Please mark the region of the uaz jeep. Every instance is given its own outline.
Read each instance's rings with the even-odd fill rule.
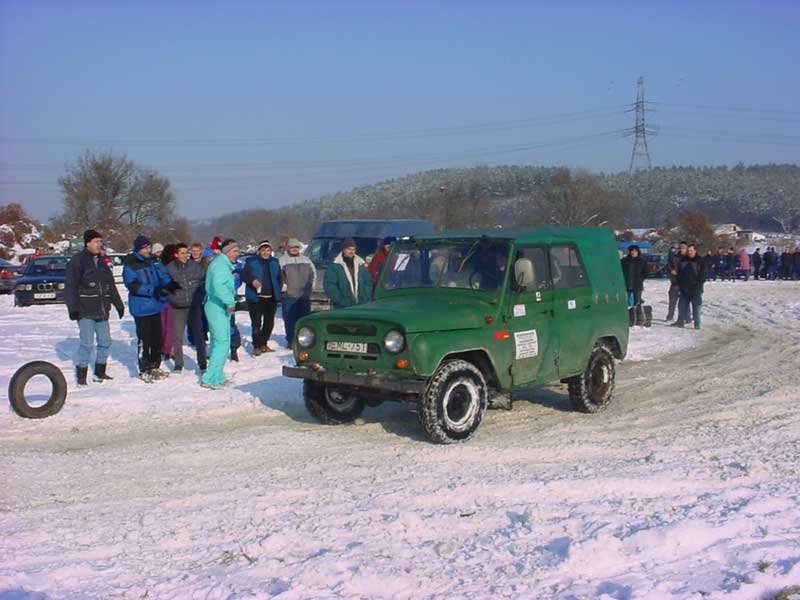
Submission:
[[[367,406],[390,400],[417,402],[420,424],[431,441],[445,443],[466,440],[477,430],[490,402],[508,400],[512,391],[558,380],[568,384],[569,397],[576,410],[593,413],[608,406],[615,386],[615,360],[624,358],[628,341],[628,316],[626,295],[613,234],[607,229],[545,227],[526,229],[467,230],[396,242],[384,266],[371,303],[307,316],[299,321],[293,347],[296,366],[282,369],[285,376],[304,379],[304,401],[311,414],[325,424],[352,422]]]

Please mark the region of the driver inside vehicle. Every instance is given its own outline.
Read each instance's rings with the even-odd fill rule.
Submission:
[[[481,248],[477,254],[475,265],[476,274],[471,277],[471,283],[474,288],[487,291],[496,290],[502,283],[506,273],[508,254],[508,249],[504,246],[492,244]]]

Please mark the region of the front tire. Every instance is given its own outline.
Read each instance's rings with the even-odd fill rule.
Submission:
[[[606,408],[612,400],[615,383],[615,368],[613,355],[605,345],[597,345],[593,350],[587,363],[587,367],[581,375],[572,377],[567,380],[570,400],[575,410],[586,413],[596,413]]]
[[[303,392],[305,404],[310,414],[323,424],[334,425],[349,423],[355,420],[363,411],[365,407],[365,401],[349,390],[305,380],[303,384]]]
[[[430,381],[427,389],[420,398],[418,411],[420,423],[427,437],[435,443],[446,444],[464,441],[470,438],[480,425],[487,409],[487,387],[483,373],[471,363],[461,360],[449,360],[443,362]]]

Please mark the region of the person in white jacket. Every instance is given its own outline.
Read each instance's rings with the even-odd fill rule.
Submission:
[[[292,238],[287,242],[287,252],[281,256],[279,261],[285,288],[281,297],[282,313],[284,322],[287,346],[290,346],[294,338],[295,324],[299,319],[311,313],[311,295],[316,279],[316,270],[312,262],[308,257],[301,254],[302,244],[299,240]]]

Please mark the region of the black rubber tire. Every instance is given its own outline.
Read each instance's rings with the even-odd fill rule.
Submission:
[[[431,379],[426,390],[421,396],[418,402],[418,414],[420,423],[427,437],[435,443],[446,444],[466,441],[473,435],[480,425],[486,412],[488,401],[488,390],[483,374],[477,367],[466,361],[457,359],[444,361]],[[456,403],[451,412],[448,406],[452,395],[457,392]]]
[[[567,379],[569,398],[575,410],[586,413],[596,413],[606,408],[612,400],[615,384],[615,366],[612,352],[604,345],[599,344],[595,346],[589,358],[585,371],[580,375]]]
[[[9,384],[9,399],[13,410],[20,416],[25,418],[38,419],[49,417],[58,413],[63,407],[67,393],[67,382],[62,372],[57,366],[45,361],[34,361],[24,365],[14,373]],[[25,387],[29,380],[36,375],[45,375],[50,381],[53,387],[50,397],[46,403],[41,406],[33,407],[28,404],[24,394]]]
[[[303,384],[303,394],[306,407],[310,414],[322,423],[328,425],[336,425],[350,423],[360,416],[365,407],[365,400],[349,391],[345,392],[349,403],[344,406],[338,406],[329,400],[332,394],[337,394],[341,395],[341,391],[335,388],[307,380]]]

